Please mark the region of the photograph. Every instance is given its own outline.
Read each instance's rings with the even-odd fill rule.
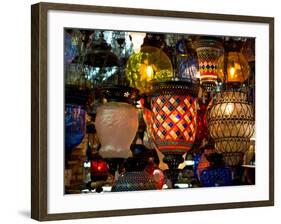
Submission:
[[[255,38],[239,36],[215,36],[175,33],[160,33],[105,30],[74,28],[64,28],[64,124],[65,178],[64,182],[65,194],[71,194],[155,190],[165,191],[171,189],[250,185],[255,185]]]

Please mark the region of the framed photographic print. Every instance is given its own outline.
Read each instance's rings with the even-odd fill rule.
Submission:
[[[274,205],[274,18],[143,9],[48,3],[39,3],[32,6],[32,149],[32,218],[42,221],[52,220],[194,211],[215,209],[269,206]]]

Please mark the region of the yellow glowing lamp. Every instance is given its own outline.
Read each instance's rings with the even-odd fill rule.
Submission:
[[[130,86],[138,89],[142,93],[146,93],[150,92],[152,88],[151,85],[151,80],[168,80],[172,78],[173,74],[173,69],[172,64],[169,58],[161,49],[155,47],[149,46],[145,46],[147,47],[143,47],[139,53],[132,54],[128,60],[126,66],[126,76],[130,83]]]
[[[151,81],[153,79],[155,71],[156,73],[157,71],[157,67],[155,65],[151,64],[149,64],[148,60],[146,60],[140,65],[139,74],[140,72],[140,77],[141,81]]]
[[[219,71],[218,75],[222,81],[225,81],[226,83],[235,82],[242,83],[249,78],[250,72],[250,67],[246,59],[242,53],[238,52],[230,52],[226,54],[227,59],[223,58],[225,57],[224,55],[219,58],[218,65],[218,71]],[[226,67],[225,63],[227,63]]]

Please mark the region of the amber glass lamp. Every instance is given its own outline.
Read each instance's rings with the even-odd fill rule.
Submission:
[[[218,65],[219,65],[218,70],[218,75],[221,80],[227,83],[242,83],[249,78],[250,72],[250,67],[246,59],[242,53],[238,52],[229,52],[219,58]]]

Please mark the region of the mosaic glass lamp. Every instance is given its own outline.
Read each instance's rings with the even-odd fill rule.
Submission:
[[[201,38],[196,42],[194,46],[196,49],[199,65],[200,79],[201,85],[205,90],[210,91],[214,89],[217,84],[218,72],[218,60],[220,56],[221,56],[223,52],[223,48],[221,42],[214,38]]]
[[[132,191],[154,190],[156,189],[155,183],[153,179],[147,172],[143,171],[132,171],[130,172],[125,172],[124,174],[120,175],[118,179],[114,184],[111,190],[113,192]]]
[[[129,191],[155,190],[156,188],[156,184],[153,178],[149,173],[144,170],[146,164],[145,163],[141,163],[137,166],[134,164],[136,163],[138,159],[134,158],[128,158],[124,164],[125,170],[125,172],[121,174],[118,178],[114,183],[111,190],[112,192]]]
[[[139,90],[141,94],[150,92],[152,90],[151,81],[154,80],[166,80],[173,77],[173,69],[172,64],[168,56],[159,48],[154,47],[150,46],[142,47],[141,52],[137,53],[131,55],[127,62],[125,72],[126,70],[126,76],[130,83],[130,86]]]
[[[197,114],[196,107],[196,86],[188,82],[168,81],[170,82],[160,82],[154,83],[151,103],[152,113],[152,132],[154,140],[158,150],[165,155],[163,161],[169,165],[169,169],[176,169],[179,164],[183,162],[183,158],[182,155],[191,149],[195,140],[196,126],[197,128],[196,115]]]

